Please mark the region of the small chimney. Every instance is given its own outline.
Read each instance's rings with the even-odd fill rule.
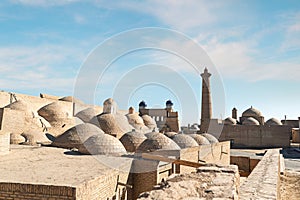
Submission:
[[[238,109],[234,108],[232,110],[232,117],[233,119],[237,119],[237,110]]]

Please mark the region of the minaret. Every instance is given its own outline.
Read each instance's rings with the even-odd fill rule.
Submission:
[[[208,131],[210,120],[212,116],[212,105],[211,101],[210,82],[210,78],[211,74],[208,71],[206,67],[204,70],[204,73],[201,74],[202,80],[202,96],[201,115],[201,123],[200,130],[202,133]]]
[[[234,107],[232,110],[232,117],[233,119],[237,119],[237,109]]]

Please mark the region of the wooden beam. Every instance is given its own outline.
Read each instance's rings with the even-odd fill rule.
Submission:
[[[165,157],[160,155],[156,155],[147,153],[142,153],[142,158],[147,159],[159,161],[173,163],[178,165],[182,165],[196,168],[203,166],[207,165],[205,164],[203,164],[195,162],[183,160],[172,158]]]

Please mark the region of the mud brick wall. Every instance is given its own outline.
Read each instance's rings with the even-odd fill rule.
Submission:
[[[0,200],[41,200],[39,199],[48,200],[75,200],[75,188],[63,186],[40,185],[12,183],[0,183]]]
[[[267,151],[267,152],[260,162],[257,165],[247,179],[241,186],[240,191],[240,199],[246,200],[249,199],[262,199],[260,200],[280,199],[280,188],[279,190],[280,183],[280,179],[279,175],[280,171],[279,160],[280,158],[279,149],[272,149]]]

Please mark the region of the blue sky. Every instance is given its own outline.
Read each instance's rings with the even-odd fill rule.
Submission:
[[[266,118],[275,117],[282,119],[286,114],[288,118],[296,119],[300,114],[300,94],[299,90],[300,80],[300,6],[299,0],[272,0],[268,1],[254,0],[243,1],[239,0],[215,1],[192,0],[184,1],[119,1],[83,0],[4,0],[0,2],[0,88],[4,90],[37,95],[41,92],[62,96],[72,94],[78,73],[90,53],[105,40],[124,31],[137,28],[150,27],[156,27],[165,28],[177,31],[189,37],[199,45],[207,54],[213,63],[220,76],[213,74],[212,79],[214,111],[214,117],[224,117],[230,115],[232,107],[237,107],[239,114],[252,105],[262,111]],[[123,102],[118,102],[119,106],[125,110],[130,105],[137,107],[138,102],[143,98],[150,107],[164,106],[164,102],[169,98],[173,99],[176,109],[185,114],[182,124],[197,122],[199,120],[194,113],[199,111],[201,80],[182,60],[167,53],[154,50],[145,50],[125,55],[112,64],[103,79],[99,80],[95,94],[95,103],[100,104],[107,98],[115,95],[116,87],[124,77],[127,81],[144,79],[133,72],[136,66],[151,65],[169,66],[168,70],[159,70],[155,71],[157,78],[165,79],[175,71],[174,78],[179,74],[191,88],[197,101],[196,105],[176,94],[176,85],[168,88],[168,83],[160,84],[156,81],[153,85],[147,84],[131,92],[131,96]],[[224,99],[220,95],[222,90],[225,95]],[[190,103],[190,108],[183,106]],[[194,114],[187,114],[192,110]],[[125,41],[131,43],[135,41]]]

